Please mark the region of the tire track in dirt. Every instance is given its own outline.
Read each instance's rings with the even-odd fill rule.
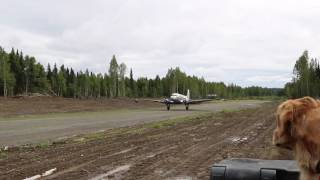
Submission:
[[[209,137],[220,136],[213,141],[209,141],[210,143],[206,141],[197,143],[193,145],[188,148],[184,147],[179,147],[186,150],[182,152],[182,158],[180,154],[178,163],[176,165],[172,165],[176,163],[170,163],[171,166],[167,167],[170,171],[164,175],[157,178],[162,179],[171,174],[174,174],[182,170],[185,170],[185,172],[191,172],[191,174],[196,174],[196,170],[187,168],[189,167],[193,167],[197,164],[194,162],[201,162],[208,158],[203,154],[211,154],[218,153],[222,149],[218,149],[229,145],[226,142],[228,137],[231,135],[219,132],[228,129],[234,127],[235,121],[227,121],[224,125],[217,129],[213,127],[213,128],[210,134],[206,134],[205,136]],[[156,163],[158,164],[151,167],[147,166],[141,166],[148,168],[140,169],[134,169],[133,171],[139,172],[143,174],[152,172],[153,168],[164,164],[168,164],[168,161],[161,161]],[[177,152],[173,152],[170,154],[165,155],[168,157],[176,157],[178,153]],[[248,123],[245,119],[237,125],[244,126],[248,124]],[[154,174],[150,174],[149,176],[146,176],[142,179],[151,179],[149,178],[155,179]],[[184,154],[192,156],[189,157],[183,157]],[[180,176],[185,176],[189,174],[183,174]],[[251,125],[248,129],[252,129]],[[185,130],[181,129],[183,130],[178,130],[183,132]],[[200,165],[202,163],[197,163]],[[131,177],[130,175],[127,176]],[[198,128],[193,128],[196,129]],[[196,177],[191,177],[194,178]]]
[[[125,154],[133,152],[132,151],[125,151],[127,150],[119,151],[124,153],[116,153],[109,155],[101,155],[100,153],[100,157],[95,159],[96,160],[90,160],[88,164],[87,162],[83,163],[83,166],[77,166],[76,168],[72,167],[70,168],[72,171],[69,170],[61,172],[59,175],[69,176],[69,173],[74,173],[74,171],[78,171],[80,167],[86,169],[86,165],[90,167],[90,164],[95,164],[95,166],[100,167],[96,165],[101,165],[101,167],[105,165],[105,162],[111,161],[112,158],[112,162],[117,162],[112,164],[114,167],[116,164],[120,166],[121,164],[131,162],[135,162],[141,160],[141,156],[143,159],[148,159],[148,157],[146,158],[145,153],[146,149],[142,146],[138,145],[134,147],[134,154],[131,154],[124,158],[126,156]],[[162,152],[167,151],[174,148],[170,145],[166,146],[159,146],[159,151]],[[156,144],[156,142],[150,142],[147,147],[154,147],[154,144]],[[144,140],[136,139],[135,143],[139,143],[142,141],[146,141]],[[91,154],[88,159],[93,159],[90,157],[96,157],[96,154]],[[119,143],[116,147],[120,149],[123,148]],[[100,149],[95,149],[95,152],[100,152],[103,150],[99,148]],[[52,179],[59,176],[50,176],[52,177],[48,177],[48,179]],[[99,168],[97,168],[96,171],[99,171]],[[74,164],[76,163],[72,163],[70,164]],[[103,169],[104,171],[107,169]],[[128,145],[131,146],[133,145]]]
[[[203,164],[211,158],[207,156],[211,156],[215,154],[223,154],[225,148],[227,148],[230,144],[230,138],[234,136],[237,136],[242,137],[245,132],[250,130],[254,128],[253,126],[247,126],[252,123],[250,122],[253,120],[249,119],[244,119],[240,118],[236,121],[240,121],[240,123],[234,122],[235,121],[231,122],[232,126],[228,128],[224,128],[222,129],[227,130],[228,133],[224,134],[223,136],[217,137],[217,141],[211,142],[213,141],[209,141],[202,143],[196,144],[191,147],[186,154],[190,154],[193,155],[177,166],[173,168],[177,170],[177,172],[182,171],[191,173],[189,174],[197,175],[194,177],[190,176],[193,178],[197,178],[196,177],[200,178],[205,175],[208,175],[208,168],[203,169],[203,168],[198,169],[196,168],[189,169],[183,167],[202,167]],[[220,132],[214,132],[214,130],[212,134],[207,134],[210,136],[215,135]],[[238,128],[242,129],[241,130],[240,133],[234,130]],[[258,115],[256,113],[252,115],[254,116]],[[235,123],[237,123],[237,126],[235,126]]]
[[[165,168],[170,169],[172,170],[170,170],[173,174],[175,170],[175,168],[181,164],[185,164],[183,159],[186,159],[182,157],[189,154],[195,153],[191,151],[193,151],[197,145],[194,145],[190,146],[191,143],[192,145],[192,138],[196,138],[193,136],[198,133],[193,131],[196,130],[202,125],[197,125],[190,127],[188,126],[184,128],[179,128],[177,133],[175,133],[181,135],[178,137],[176,136],[177,141],[172,142],[172,144],[178,144],[180,149],[176,149],[168,153],[164,154],[162,154],[161,160],[155,163],[151,166],[145,166],[143,161],[142,166],[138,166],[138,169],[133,169],[132,171],[136,172],[140,172],[141,175],[146,177],[142,177],[140,178],[146,179],[155,178],[153,174],[150,174],[150,176],[144,176],[148,173],[155,171],[161,171],[163,170],[158,170],[155,168],[160,167],[164,164],[169,164],[169,166]],[[178,162],[173,159],[172,163],[170,159],[175,158],[180,155],[181,156],[183,156],[178,159],[181,160]],[[184,136],[189,136],[189,140],[191,139],[191,141],[188,141],[183,144],[179,142],[181,142],[186,141]],[[227,122],[229,123],[224,124],[224,129],[225,127],[229,126],[233,126],[231,122]],[[163,175],[167,175],[171,173],[166,172],[168,173],[162,174],[160,174],[160,179],[164,179]],[[216,131],[211,131],[209,132],[215,133],[219,133],[219,132],[222,128],[221,128]],[[222,142],[218,140],[215,144],[221,143]],[[188,133],[184,133],[189,131],[188,130],[192,130]],[[139,167],[144,167],[140,170]],[[210,135],[208,135],[208,138],[210,138]],[[185,149],[182,151],[181,153],[181,149]],[[132,175],[128,175],[129,178]],[[221,136],[224,137],[223,133]],[[169,143],[168,140],[167,143]]]

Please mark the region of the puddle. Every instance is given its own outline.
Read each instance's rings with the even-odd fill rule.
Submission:
[[[214,123],[214,126],[221,126],[223,124],[219,122],[218,123]]]
[[[256,123],[255,125],[259,131],[261,129],[266,129],[267,127],[262,123]]]
[[[175,146],[167,147],[169,148],[164,148],[164,149],[154,153],[149,153],[147,156],[146,154],[146,158],[152,158],[167,151],[177,148],[176,144]]]
[[[26,180],[35,180],[39,179],[43,177],[49,176],[50,175],[58,169],[56,168],[52,168],[54,169],[51,169],[47,171],[46,171],[40,175],[40,174],[27,178],[23,179]]]
[[[156,154],[151,154],[145,157],[149,158],[152,158],[156,156]]]
[[[203,137],[205,138],[193,138],[193,140],[194,142],[198,142],[207,140],[207,137]]]
[[[134,149],[132,148],[128,148],[130,149],[123,150],[119,152],[117,152],[113,154],[110,155],[113,156],[126,153],[131,151]]]
[[[229,140],[233,143],[239,143],[244,142],[248,140],[248,137],[241,137],[243,138],[239,137],[232,137],[227,139]]]
[[[176,177],[168,178],[165,180],[194,180],[192,177],[188,176],[178,176]]]
[[[110,177],[111,175],[114,180],[116,177],[114,175],[120,172],[127,171],[130,169],[131,165],[123,165],[125,166],[120,166],[112,170],[107,172],[107,173],[99,175],[90,179],[91,180],[106,180],[110,179]]]

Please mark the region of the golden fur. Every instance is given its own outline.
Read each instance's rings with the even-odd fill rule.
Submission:
[[[296,159],[300,168],[301,172],[300,180],[315,180],[319,178],[320,168],[319,159],[320,161],[320,102],[310,97],[305,97],[298,99],[292,100],[288,100],[279,105],[276,112],[277,126],[273,134],[273,144],[279,147],[288,149],[293,150]]]

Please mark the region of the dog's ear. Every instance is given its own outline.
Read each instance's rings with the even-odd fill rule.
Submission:
[[[294,101],[296,100],[288,100],[279,105],[278,107],[276,115],[277,115],[277,127],[279,134],[280,132],[280,137],[283,133],[284,134],[288,136],[291,136],[291,132],[292,128],[293,120],[296,119],[296,106],[297,102]]]
[[[302,98],[294,100],[292,104],[292,121],[295,123],[297,123],[306,112],[310,110],[319,106],[319,104],[316,100],[312,98],[307,96],[307,97]]]
[[[296,138],[301,137],[303,137],[305,133],[304,125],[306,118],[306,113],[312,109],[313,109],[319,106],[319,103],[314,99],[310,97],[306,97],[298,99],[292,101],[291,106],[290,106],[292,110],[291,111],[289,114],[291,115],[290,122],[287,128],[288,128],[291,136]]]

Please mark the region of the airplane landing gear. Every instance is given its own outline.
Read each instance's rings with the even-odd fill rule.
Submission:
[[[170,104],[167,104],[167,109],[169,112],[170,108]]]
[[[187,104],[185,106],[187,112],[189,109],[189,104]]]

